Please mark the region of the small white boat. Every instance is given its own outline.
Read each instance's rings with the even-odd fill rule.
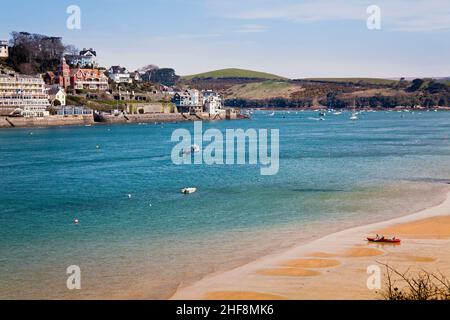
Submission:
[[[356,112],[356,99],[354,99],[353,104],[353,110],[352,114],[350,118],[350,120],[357,120],[358,118],[358,114],[360,113]]]
[[[333,115],[340,115],[343,113],[341,112],[334,112]]]
[[[191,194],[196,192],[197,190],[197,188],[184,188],[180,191],[184,194]]]
[[[201,151],[200,146],[196,145],[192,145],[191,147],[191,151],[192,153],[196,153]]]
[[[184,154],[188,154],[197,153],[201,151],[201,150],[200,146],[196,145],[193,145],[189,148],[191,149],[185,150],[183,152]]]

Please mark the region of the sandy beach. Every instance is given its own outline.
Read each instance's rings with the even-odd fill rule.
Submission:
[[[335,233],[309,243],[297,246],[285,252],[264,257],[245,265],[229,271],[208,276],[193,284],[178,289],[171,299],[255,299],[284,299],[382,299],[380,290],[375,289],[371,290],[367,288],[368,266],[380,266],[382,273],[382,291],[385,285],[385,267],[381,264],[388,264],[401,272],[409,269],[413,272],[423,269],[432,272],[441,273],[450,278],[450,252],[448,248],[450,244],[450,191],[444,201],[438,205],[407,216],[386,221],[354,228]],[[400,237],[402,241],[401,245],[367,243],[366,237],[377,234]]]

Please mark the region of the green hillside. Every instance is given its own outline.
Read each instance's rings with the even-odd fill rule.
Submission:
[[[389,85],[395,83],[399,81],[394,80],[378,78],[308,78],[304,80],[325,81],[325,82],[348,83],[359,83],[361,82],[367,84],[380,84]]]
[[[265,80],[267,81],[242,84],[238,84],[231,87],[225,92],[225,96],[230,99],[231,98],[259,99],[263,99],[279,97],[290,97],[291,94],[298,90],[301,90],[299,86],[286,81],[272,80]]]
[[[273,74],[255,71],[242,69],[232,68],[227,68],[229,69],[224,69],[207,72],[193,75],[183,76],[183,79],[187,80],[191,80],[195,78],[212,78],[216,79],[223,78],[254,78],[268,80],[282,80],[287,79]]]

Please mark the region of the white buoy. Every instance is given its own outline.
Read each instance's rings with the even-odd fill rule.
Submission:
[[[132,198],[132,195],[130,194],[128,194],[128,198]]]
[[[75,225],[79,224],[79,220],[78,219],[74,219],[73,223],[74,221],[74,224],[77,224]]]

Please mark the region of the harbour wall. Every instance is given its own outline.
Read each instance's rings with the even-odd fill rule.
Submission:
[[[58,115],[52,115],[40,118],[26,117],[20,117],[0,116],[0,128],[23,127],[36,127],[82,125],[91,125],[97,123],[115,124],[128,123],[141,123],[164,122],[198,121],[221,120],[231,120],[240,118],[238,113],[234,112],[222,112],[216,115],[211,115],[204,112],[195,114],[177,113],[156,113],[134,114],[127,114],[121,113],[117,115],[105,113],[90,115],[72,115],[68,116]]]
[[[37,127],[56,126],[79,125],[89,125],[94,123],[94,119],[92,115],[74,115],[72,116],[52,115],[45,117],[40,118],[26,117],[0,117],[0,128],[21,127]]]

